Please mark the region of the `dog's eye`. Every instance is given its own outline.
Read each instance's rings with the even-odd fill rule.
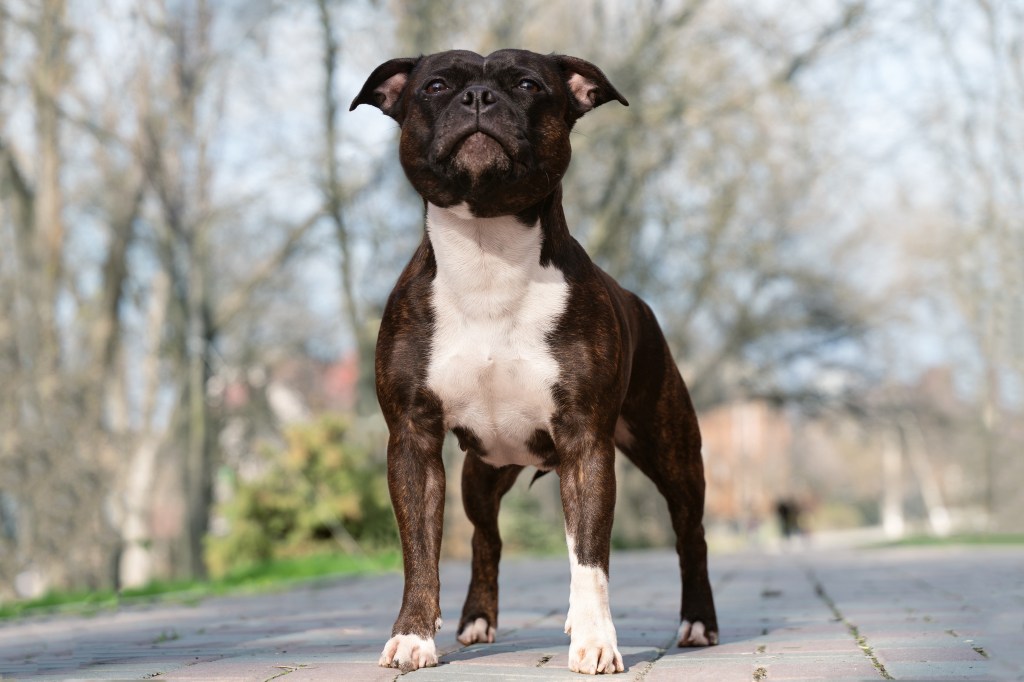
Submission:
[[[445,91],[449,89],[449,86],[441,79],[434,79],[427,84],[424,89],[428,94],[437,94]]]
[[[523,79],[518,83],[517,87],[530,93],[538,93],[541,89],[538,83],[530,79]]]

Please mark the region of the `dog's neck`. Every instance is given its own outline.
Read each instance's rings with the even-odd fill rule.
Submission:
[[[467,313],[493,315],[514,307],[532,282],[543,278],[544,267],[540,264],[543,235],[539,221],[533,225],[525,225],[514,216],[487,218],[474,217],[464,205],[443,208],[427,203],[426,228],[437,266],[436,286],[442,287],[462,301]]]

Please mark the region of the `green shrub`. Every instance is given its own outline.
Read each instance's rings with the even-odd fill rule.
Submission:
[[[566,543],[563,524],[559,515],[543,508],[540,495],[544,489],[532,490],[520,487],[508,494],[502,505],[499,521],[504,553],[510,554],[520,553],[528,553],[549,555],[566,552]]]
[[[207,537],[206,560],[211,576],[219,577],[239,568],[286,557],[303,556],[332,549],[352,553],[397,546],[397,534],[388,496],[385,461],[369,448],[348,437],[348,422],[343,416],[323,416],[312,423],[291,427],[285,432],[285,451],[270,454],[271,466],[259,479],[237,484],[232,497],[216,510],[227,522],[227,533]]]

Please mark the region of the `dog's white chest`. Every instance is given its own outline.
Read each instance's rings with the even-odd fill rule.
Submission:
[[[462,427],[473,432],[486,453],[483,460],[497,467],[509,464],[538,465],[541,461],[525,447],[537,430],[548,431],[555,407],[551,389],[558,380],[559,368],[545,339],[565,310],[569,289],[560,270],[540,265],[541,227],[525,227],[510,217],[477,219],[458,209],[442,209],[429,205],[426,222],[438,269],[432,292],[435,321],[427,384],[442,400],[447,428]]]

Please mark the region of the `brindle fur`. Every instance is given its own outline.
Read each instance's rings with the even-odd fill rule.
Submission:
[[[553,392],[556,406],[549,431],[538,431],[525,446],[559,474],[567,533],[574,537],[578,564],[608,569],[615,489],[614,452],[616,444],[654,483],[667,500],[677,540],[683,591],[681,619],[703,622],[709,634],[718,630],[708,575],[703,527],[704,485],[700,435],[694,408],[651,308],[599,269],[569,232],[561,206],[561,179],[570,161],[569,130],[586,111],[612,99],[627,103],[595,66],[575,58],[506,50],[487,56],[493,75],[525,62],[552,92],[543,101],[525,108],[504,107],[493,124],[503,148],[514,164],[511,175],[468,182],[444,160],[445,134],[458,135],[458,121],[446,121],[438,133],[439,100],[422,96],[422,87],[440,72],[455,81],[479,78],[485,58],[467,51],[385,62],[373,73],[352,105],[371,103],[402,124],[400,155],[406,173],[425,201],[443,207],[465,202],[477,217],[515,214],[524,225],[539,223],[543,234],[541,263],[561,269],[569,289],[568,306],[547,342],[562,371]],[[376,360],[377,394],[389,428],[388,483],[402,539],[406,583],[401,610],[392,632],[432,638],[440,619],[438,564],[442,529],[445,476],[440,452],[445,433],[443,405],[426,383],[433,318],[431,284],[438,270],[430,241],[426,234],[389,298],[381,324]],[[471,430],[457,424],[453,430],[467,454],[462,481],[465,509],[474,526],[472,576],[458,631],[479,618],[497,628],[500,539],[497,522],[499,503],[523,468],[514,464],[496,469],[483,462],[481,442]],[[581,74],[597,85],[589,102],[578,102],[568,90],[569,73]],[[616,421],[623,419],[632,438],[615,443]]]

